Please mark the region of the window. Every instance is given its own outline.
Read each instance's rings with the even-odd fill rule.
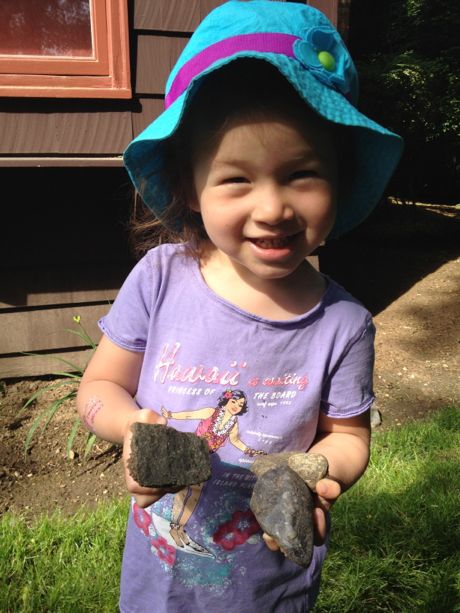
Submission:
[[[28,0],[0,0],[0,96],[31,97],[99,98],[130,98],[129,45],[127,7],[127,0],[41,0],[35,3]]]

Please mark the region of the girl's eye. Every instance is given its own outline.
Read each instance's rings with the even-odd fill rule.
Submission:
[[[304,169],[306,170],[300,170],[295,172],[290,175],[289,179],[292,181],[310,178],[313,178],[318,177],[318,173],[312,170],[308,170]]]
[[[223,183],[226,184],[245,183],[249,181],[244,177],[240,176],[236,176],[234,177],[230,177],[223,180]]]

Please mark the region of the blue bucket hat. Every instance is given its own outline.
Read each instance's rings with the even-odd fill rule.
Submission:
[[[349,128],[348,143],[354,171],[340,182],[337,218],[330,236],[335,237],[357,226],[376,206],[400,158],[403,146],[401,138],[368,118],[357,110],[358,78],[354,64],[339,34],[327,18],[319,11],[310,6],[298,3],[266,0],[230,0],[212,11],[199,25],[180,56],[167,81],[164,112],[130,143],[124,153],[124,162],[129,175],[142,200],[160,219],[169,201],[169,195],[162,179],[162,142],[171,137],[178,127],[197,84],[209,74],[234,60],[245,58],[252,58],[269,62],[286,78],[306,104],[327,120]]]

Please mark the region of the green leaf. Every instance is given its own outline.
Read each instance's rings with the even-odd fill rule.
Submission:
[[[71,453],[75,439],[79,430],[81,426],[81,421],[79,417],[77,417],[74,422],[72,428],[70,432],[67,440],[66,451],[67,458],[71,459]]]
[[[58,411],[65,401],[74,399],[77,393],[77,388],[80,383],[84,369],[74,363],[59,356],[49,356],[69,368],[71,372],[63,371],[58,371],[51,374],[64,380],[55,382],[40,389],[31,395],[24,404],[19,411],[19,415],[44,394],[50,391],[58,389],[65,386],[71,387],[70,391],[63,389],[63,394],[37,416],[28,431],[24,445],[26,454],[29,449],[33,438],[39,426],[44,433]],[[98,344],[94,342],[81,322],[81,317],[78,315],[73,317],[73,322],[80,328],[76,330],[67,328],[64,329],[70,333],[79,337],[85,344],[90,346],[94,352]],[[74,422],[67,439],[66,449],[68,458],[73,450],[72,448],[81,424],[79,416]],[[97,439],[96,435],[89,433],[87,437],[84,455],[86,457],[91,451]],[[40,358],[41,354],[30,352],[21,352],[24,355]]]
[[[92,347],[92,349],[96,349],[97,345],[86,331],[81,324],[79,324],[81,329],[82,330],[74,330],[69,328],[65,328],[65,332],[66,331],[78,337],[82,340],[84,341],[84,343]]]
[[[70,384],[79,383],[81,379],[81,375],[73,373],[56,371],[52,373],[53,376],[57,376],[64,377],[68,379],[70,379],[71,380],[66,383]]]
[[[69,385],[69,381],[62,381],[60,382],[51,384],[34,393],[25,403],[18,412],[18,416],[33,402],[43,394],[51,390],[67,385]]]
[[[84,458],[86,458],[91,452],[98,438],[94,433],[88,433],[84,454]]]
[[[29,449],[31,441],[42,420],[43,420],[45,416],[45,412],[41,412],[39,416],[36,417],[28,431],[26,439],[24,445],[24,449],[26,455]]]
[[[42,432],[44,432],[55,415],[63,403],[68,399],[72,397],[72,394],[67,394],[53,402],[50,406],[45,412],[47,418],[43,427],[42,428]]]

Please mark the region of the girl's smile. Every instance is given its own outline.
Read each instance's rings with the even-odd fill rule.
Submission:
[[[266,259],[267,261],[288,256],[292,250],[295,240],[299,237],[299,233],[293,235],[270,237],[271,236],[256,238],[249,238],[248,240],[254,245],[254,249],[260,258]]]
[[[215,257],[221,266],[233,267],[245,281],[269,282],[292,275],[312,251],[321,244],[332,228],[335,217],[336,156],[332,136],[321,120],[312,114],[301,122],[294,112],[290,118],[274,116],[264,117],[257,121],[233,120],[214,147],[196,151],[194,158],[193,173],[196,196],[192,208],[201,213],[204,225],[212,245],[211,257]]]

